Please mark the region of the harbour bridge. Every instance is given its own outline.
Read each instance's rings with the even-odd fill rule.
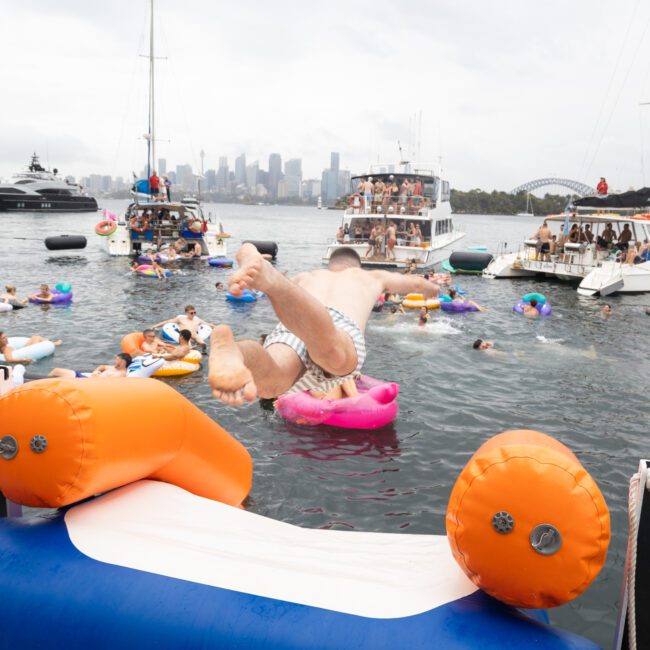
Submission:
[[[577,194],[581,197],[596,194],[596,189],[578,181],[561,178],[542,178],[540,179],[532,180],[517,187],[512,190],[511,194],[517,194],[521,192],[526,192],[528,193],[546,186],[561,186],[570,189],[573,194]]]

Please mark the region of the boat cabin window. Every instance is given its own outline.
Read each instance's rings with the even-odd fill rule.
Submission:
[[[40,195],[52,195],[67,196],[71,196],[71,192],[66,189],[61,189],[52,188],[48,189],[37,190]]]
[[[1,188],[0,193],[5,194],[25,194],[26,192],[22,190],[15,188],[8,187],[6,188]]]
[[[452,219],[444,219],[442,220],[437,220],[435,227],[435,236],[440,235],[448,233],[453,231]]]
[[[441,198],[442,201],[449,201],[450,199],[450,186],[448,181],[442,181]]]
[[[35,182],[34,180],[30,179],[23,179],[16,181],[15,185],[16,184],[27,184]]]

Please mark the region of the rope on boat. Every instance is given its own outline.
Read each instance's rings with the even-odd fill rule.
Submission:
[[[626,564],[628,607],[627,617],[628,625],[628,642],[629,650],[637,650],[636,627],[636,613],[635,592],[637,553],[637,541],[640,510],[638,503],[639,488],[641,479],[641,473],[637,472],[631,477],[629,488],[628,511],[629,526],[628,539],[628,550]]]

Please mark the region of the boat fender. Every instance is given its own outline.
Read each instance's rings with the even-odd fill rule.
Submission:
[[[191,402],[165,383],[137,377],[131,379],[90,377],[82,382],[74,379],[50,378],[25,384],[0,397],[0,419],[3,436],[12,436],[19,452],[10,460],[1,459],[0,491],[13,502],[36,507],[61,507],[138,480],[148,478],[174,484],[196,495],[236,506],[240,505],[249,492],[252,478],[252,460],[245,448]],[[48,444],[44,453],[34,453],[29,444],[36,435],[46,437]],[[146,414],[147,426],[143,427],[141,414]]]
[[[544,434],[529,430],[515,430],[499,434],[481,445],[461,472],[451,493],[446,516],[447,534],[454,557],[467,576],[480,588],[499,600],[515,607],[540,609],[565,604],[580,595],[595,579],[605,562],[610,536],[609,512],[603,496],[595,482],[572,452],[560,442]]]
[[[87,240],[85,236],[75,235],[62,235],[58,236],[53,236],[45,238],[44,242],[47,249],[50,250],[63,250],[82,249],[86,248]]]
[[[272,241],[262,241],[246,240],[242,243],[249,243],[255,246],[259,253],[263,255],[270,255],[272,259],[276,259],[278,252],[278,246],[276,242]]]

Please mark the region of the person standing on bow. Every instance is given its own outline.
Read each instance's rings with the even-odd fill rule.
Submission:
[[[152,174],[148,180],[149,183],[150,195],[152,199],[157,199],[160,189],[160,179],[157,174],[156,170],[153,170]]]

